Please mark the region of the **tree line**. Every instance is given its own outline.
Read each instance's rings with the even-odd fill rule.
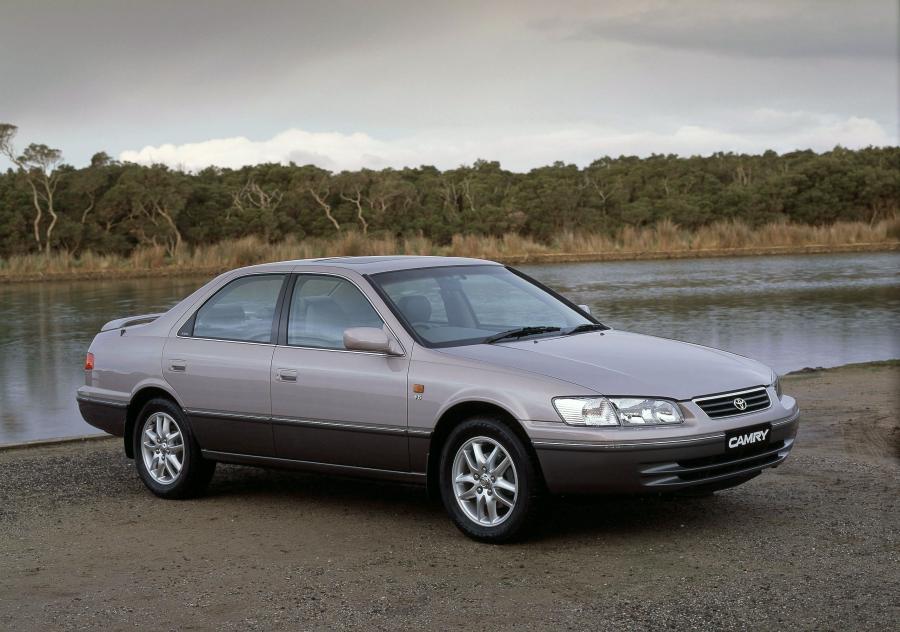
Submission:
[[[842,220],[872,222],[895,215],[900,207],[900,147],[850,150],[838,147],[828,152],[798,151],[782,154],[771,151],[758,155],[719,153],[707,157],[666,155],[603,157],[582,168],[561,161],[520,174],[503,169],[498,162],[484,160],[444,171],[431,167],[333,172],[311,165],[263,164],[236,169],[211,167],[195,172],[116,161],[102,151],[94,155],[88,165],[79,169],[65,163],[61,151],[42,144],[30,144],[19,152],[15,146],[16,126],[0,123],[0,153],[14,165],[0,176],[0,257],[39,252],[65,251],[75,256],[88,250],[126,255],[139,246],[162,246],[172,255],[182,247],[251,235],[273,242],[291,234],[297,238],[335,236],[349,231],[401,237],[420,233],[437,243],[447,243],[456,234],[500,235],[514,232],[542,241],[566,231],[613,232],[626,226],[643,227],[667,219],[689,229],[732,218],[754,225],[782,221],[820,225]]]

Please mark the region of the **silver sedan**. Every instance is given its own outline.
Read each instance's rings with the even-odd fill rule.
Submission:
[[[116,319],[105,325],[90,346],[77,399],[86,422],[124,439],[124,448],[149,490],[165,499],[199,495],[212,478],[216,462],[302,469],[315,472],[372,477],[424,485],[441,498],[452,520],[467,536],[498,543],[524,534],[546,494],[709,492],[739,484],[784,461],[792,448],[800,417],[796,401],[782,392],[775,372],[756,361],[710,348],[610,329],[589,312],[516,270],[485,260],[396,256],[287,261],[233,270],[212,280],[165,313]]]

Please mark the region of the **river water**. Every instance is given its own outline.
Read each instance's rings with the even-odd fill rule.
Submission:
[[[721,348],[761,360],[783,373],[809,366],[835,366],[855,362],[900,358],[900,253],[821,255],[521,266],[522,270],[581,304],[589,304],[595,316],[612,327],[683,340]],[[83,379],[82,365],[89,342],[102,324],[115,317],[165,310],[204,282],[205,278],[162,278],[154,279],[31,283],[0,285],[0,444],[98,432],[80,419],[73,394]]]

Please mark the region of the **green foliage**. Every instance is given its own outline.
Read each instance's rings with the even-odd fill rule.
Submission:
[[[900,148],[870,148],[854,151],[838,148],[828,152],[798,151],[780,155],[770,151],[760,155],[721,153],[706,157],[683,158],[671,155],[603,157],[584,168],[559,162],[524,173],[507,172],[496,162],[480,160],[471,165],[443,171],[430,167],[332,173],[314,166],[265,164],[233,170],[212,167],[190,174],[159,165],[145,166],[117,162],[101,151],[87,167],[56,166],[60,153],[43,145],[30,145],[15,168],[0,174],[0,258],[37,252],[39,247],[32,235],[34,211],[28,168],[51,171],[56,181],[55,206],[58,217],[51,248],[76,254],[87,250],[125,256],[139,247],[160,247],[172,256],[181,248],[252,236],[271,243],[285,239],[330,238],[353,232],[392,238],[422,236],[439,245],[448,245],[455,235],[500,236],[515,233],[543,242],[566,232],[612,233],[628,227],[641,228],[667,220],[692,231],[722,220],[739,220],[752,226],[787,221],[817,225],[843,221],[875,222],[895,215],[900,207]],[[8,146],[17,129],[0,125],[0,140]]]

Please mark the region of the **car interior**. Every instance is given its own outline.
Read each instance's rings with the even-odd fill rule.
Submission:
[[[196,313],[192,333],[193,337],[253,342],[269,342],[271,338],[273,321],[277,299],[283,280],[283,275],[259,275],[238,279],[227,285],[201,307]]]
[[[503,268],[486,271],[435,268],[409,273],[392,273],[379,280],[381,287],[417,334],[428,342],[435,344],[482,340],[499,332],[525,326],[554,326],[564,328],[586,322],[581,316],[538,288]]]
[[[350,282],[339,277],[316,275],[299,275],[297,279],[292,297],[288,318],[288,330],[287,341],[289,345],[339,349],[344,349],[343,340],[343,333],[345,329],[353,327],[383,327],[383,322],[364,295]]]

